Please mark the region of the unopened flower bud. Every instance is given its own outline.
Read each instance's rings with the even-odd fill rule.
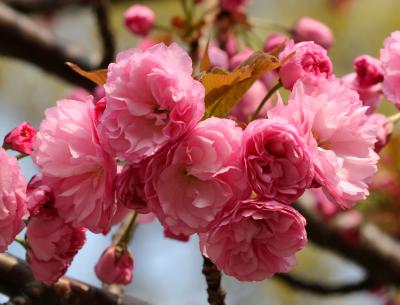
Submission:
[[[142,36],[147,36],[150,31],[153,27],[155,22],[155,15],[153,11],[148,7],[144,5],[139,4],[135,4],[128,9],[124,14],[124,22],[127,28],[133,33]]]
[[[4,142],[7,146],[16,151],[26,154],[32,154],[32,146],[35,140],[36,136],[36,129],[26,122],[23,123],[13,129],[10,133],[5,136]]]
[[[293,38],[295,42],[312,41],[320,45],[326,49],[330,48],[334,41],[334,37],[332,31],[328,26],[321,22],[312,18],[308,17],[303,17],[298,20],[295,24],[293,28]]]

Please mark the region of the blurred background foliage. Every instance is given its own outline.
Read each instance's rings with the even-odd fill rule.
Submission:
[[[357,55],[366,54],[378,57],[383,41],[392,31],[400,29],[400,0],[254,0],[247,13],[252,16],[268,20],[289,27],[301,16],[311,16],[329,25],[335,34],[336,42],[330,51],[336,75],[341,76],[352,71],[352,61]],[[131,248],[135,256],[135,279],[126,292],[157,305],[206,305],[205,283],[201,273],[202,260],[198,249],[197,239],[193,236],[188,244],[163,238],[161,226],[157,223],[139,225]],[[0,139],[19,122],[27,121],[38,127],[45,109],[67,94],[73,88],[60,80],[43,72],[35,66],[0,56]],[[222,283],[228,292],[227,304],[232,305],[317,305],[350,304],[359,305],[386,304],[385,294],[381,290],[323,297],[295,290],[278,280],[269,280],[258,283],[242,283],[225,276]],[[359,205],[367,220],[379,224],[382,228],[396,237],[400,237],[399,207],[400,197],[400,135],[394,135],[390,144],[382,153],[381,170],[376,182],[381,184],[380,190],[373,193],[368,201]],[[76,7],[64,9],[50,16],[32,16],[40,23],[52,29],[58,39],[83,49],[90,54],[101,49],[95,22],[89,9]],[[360,268],[328,252],[309,245],[299,256],[299,265],[293,272],[307,279],[328,283],[347,283],[362,278],[363,272]],[[76,258],[68,274],[96,285],[100,285],[93,272],[93,265],[109,242],[109,237],[88,235],[88,243]],[[138,41],[122,25],[122,14],[127,7],[139,1],[119,1],[113,4],[111,14],[118,50],[134,47]],[[156,12],[158,24],[168,24],[171,17],[180,11],[179,0],[143,1]],[[263,25],[254,28],[253,43],[260,46],[265,37],[277,29]],[[29,160],[22,160],[24,171],[28,178],[36,171]],[[383,103],[379,111],[389,114],[395,111],[389,103]],[[21,257],[24,252],[15,244],[10,250]]]

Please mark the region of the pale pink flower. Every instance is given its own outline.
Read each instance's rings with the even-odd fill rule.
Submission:
[[[7,146],[14,150],[28,155],[32,153],[32,147],[36,137],[36,129],[27,122],[23,122],[6,135],[4,142]]]
[[[42,172],[44,184],[48,185],[52,190],[54,195],[56,208],[65,221],[79,227],[86,227],[94,232],[100,232],[107,231],[110,226],[110,221],[116,209],[114,194],[114,181],[116,174],[116,162],[103,150],[98,141],[98,137],[95,127],[94,107],[92,100],[88,98],[85,102],[70,100],[60,100],[56,106],[45,110],[46,117],[41,124],[32,155],[33,161],[38,165]]]
[[[118,203],[121,204],[130,209],[132,209],[139,213],[149,213],[150,211],[147,205],[146,198],[144,192],[144,176],[147,164],[147,160],[146,162],[142,162],[137,164],[126,164],[122,170],[117,176],[116,181],[116,195]]]
[[[371,128],[372,130],[373,135],[375,135],[376,139],[375,145],[374,148],[375,152],[379,153],[382,148],[386,145],[393,130],[393,122],[389,121],[387,117],[381,114],[377,113],[372,113],[374,114],[369,115],[365,123],[367,128]]]
[[[383,72],[384,76],[383,83],[383,91],[385,95],[388,100],[396,105],[400,110],[400,31],[394,31],[389,37],[385,39],[384,44],[384,48],[380,52],[380,59],[382,63]]]
[[[248,48],[247,48],[242,51],[236,54],[230,59],[230,63],[229,66],[231,70],[234,70],[236,68],[251,56],[254,52],[252,49]]]
[[[320,45],[326,49],[329,49],[332,45],[334,41],[334,37],[332,32],[330,28],[325,24],[320,21],[314,19],[309,17],[302,17],[297,21],[293,27],[293,38],[295,42],[312,41]]]
[[[132,282],[133,275],[134,261],[132,255],[128,249],[123,249],[117,246],[111,246],[104,250],[95,267],[95,272],[97,276],[103,283],[108,284],[114,284],[127,285]]]
[[[377,169],[376,164],[379,157],[374,151],[375,136],[365,125],[367,107],[362,106],[357,93],[343,85],[335,77],[328,80],[321,80],[318,86],[307,86],[301,82],[297,82],[286,106],[281,102],[268,113],[268,117],[284,117],[295,126],[308,145],[314,163],[315,173],[315,185],[320,185],[329,199],[338,204],[343,208],[351,208],[357,200],[365,199],[368,194],[368,183]]]
[[[25,178],[22,174],[17,160],[9,155],[7,153],[4,149],[0,147],[0,253],[5,252],[9,244],[11,244],[16,236],[25,226],[23,219],[26,214],[26,192],[27,184]]]
[[[149,38],[143,38],[138,44],[138,48],[139,48],[144,51],[150,48],[158,43],[155,39]]]
[[[266,95],[267,94],[267,90],[264,84],[258,79],[252,86],[230,111],[230,115],[232,115],[238,122],[243,123],[247,123],[256,110],[258,106]],[[267,102],[260,112],[258,117],[266,117],[267,112],[271,106],[271,104]]]
[[[226,205],[235,200],[248,197],[249,191],[245,175],[241,149],[242,131],[232,120],[215,118],[211,118],[199,123],[195,129],[172,149],[157,156],[149,163],[146,173],[145,186],[146,195],[150,209],[156,214],[161,223],[176,235],[182,234],[187,235],[198,232],[206,232],[216,220]]]
[[[279,56],[281,60],[294,53],[280,68],[279,72],[280,80],[285,88],[291,90],[296,81],[299,79],[311,83],[318,83],[319,79],[328,78],[332,75],[332,63],[328,55],[326,50],[319,45],[311,41],[296,43],[290,40],[283,51],[281,52]]]
[[[31,217],[27,229],[27,240],[29,247],[27,253],[27,258],[35,278],[40,281],[50,285],[58,280],[66,272],[74,257],[81,248],[85,242],[85,228],[75,228],[70,225],[65,223],[63,219],[58,216],[56,212],[52,214],[40,214],[39,216]]]
[[[288,39],[287,37],[281,34],[273,33],[266,38],[263,48],[265,52],[270,52],[277,48],[278,47],[284,44]]]
[[[219,2],[222,8],[227,11],[232,11],[230,12],[236,11],[242,8],[247,5],[248,5],[249,1],[250,0],[219,0]]]
[[[317,209],[320,214],[324,219],[329,220],[333,218],[339,211],[340,213],[340,207],[329,199],[327,197],[321,188],[314,188],[310,190],[314,200],[314,203]]]
[[[229,58],[227,53],[216,45],[216,43],[211,43],[208,49],[208,54],[212,67],[217,67],[227,69],[229,68]]]
[[[79,87],[73,87],[64,98],[64,99],[68,99],[80,101],[86,101],[90,93],[89,91],[83,88]]]
[[[165,145],[172,142],[191,130],[202,117],[204,112],[204,87],[197,81],[192,78],[192,62],[187,53],[174,43],[168,47],[163,44],[159,44],[144,51],[137,49],[131,49],[118,54],[116,63],[110,64],[106,86],[107,106],[99,125],[102,143],[108,151],[119,158],[124,159],[133,163],[139,162],[148,156],[152,155]]]
[[[359,78],[355,72],[353,72],[342,77],[341,79],[342,83],[349,87],[351,89],[356,90],[359,95],[359,97],[362,102],[364,106],[368,106],[367,114],[371,114],[375,111],[379,104],[382,98],[382,86],[380,82],[374,85],[368,86],[361,86]]]
[[[285,119],[277,117],[270,119],[259,119],[251,122],[245,129],[243,139],[245,164],[249,182],[254,192],[264,198],[270,198],[285,203],[290,203],[297,199],[304,193],[305,189],[310,187],[314,177],[314,170],[312,160],[306,144],[294,126]]]
[[[124,16],[124,22],[126,27],[133,33],[142,36],[147,36],[152,29],[154,25],[155,21],[155,15],[153,11],[147,6],[140,4],[135,4],[125,11]]]
[[[200,246],[204,255],[208,256],[225,274],[232,276],[242,281],[260,281],[270,277],[277,273],[288,273],[296,263],[295,253],[304,247],[308,241],[305,228],[306,221],[301,214],[289,206],[281,204],[275,201],[268,201],[248,200],[238,202],[232,210],[228,210],[216,225],[206,235],[202,235],[200,239]]]

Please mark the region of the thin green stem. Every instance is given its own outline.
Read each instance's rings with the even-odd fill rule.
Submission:
[[[398,113],[397,113],[387,118],[388,121],[394,124],[396,124],[399,120],[400,122],[400,112]]]
[[[275,86],[271,88],[267,94],[260,103],[257,108],[251,119],[252,120],[256,119],[258,116],[261,110],[265,104],[272,96],[272,95],[282,87],[282,85],[279,81]]]
[[[128,245],[130,241],[133,236],[137,214],[138,213],[134,212],[130,221],[122,237],[121,238],[118,242],[119,245],[121,245],[121,247],[125,249]]]
[[[257,18],[258,17],[249,17],[249,21],[252,26],[257,27],[273,28],[287,33],[291,33],[291,29],[285,25],[269,20]]]
[[[17,155],[16,158],[18,160],[22,159],[30,155],[23,153],[21,153]]]
[[[15,243],[16,242],[21,245],[24,249],[27,249],[28,246],[25,240],[19,237],[16,237],[15,239]]]

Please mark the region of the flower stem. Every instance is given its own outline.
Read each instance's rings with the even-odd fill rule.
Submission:
[[[16,158],[18,160],[22,159],[30,155],[27,154],[21,153],[17,155]]]
[[[202,273],[204,274],[207,284],[208,301],[210,305],[225,305],[225,296],[226,294],[224,290],[221,286],[221,272],[211,260],[203,255],[204,262],[203,260],[203,266]]]
[[[260,103],[252,117],[251,120],[253,120],[257,118],[261,110],[265,104],[272,96],[272,95],[282,87],[282,85],[279,81],[275,86],[271,88],[267,94]]]
[[[121,238],[118,242],[119,245],[125,249],[128,245],[130,241],[133,236],[135,226],[135,222],[137,217],[137,213],[135,211],[132,215],[131,219],[123,234]]]
[[[397,113],[387,118],[387,121],[392,122],[390,123],[396,124],[399,120],[400,122],[400,112],[398,113]]]
[[[26,248],[27,250],[28,246],[25,240],[19,237],[16,237],[14,241],[21,245],[25,250]]]

